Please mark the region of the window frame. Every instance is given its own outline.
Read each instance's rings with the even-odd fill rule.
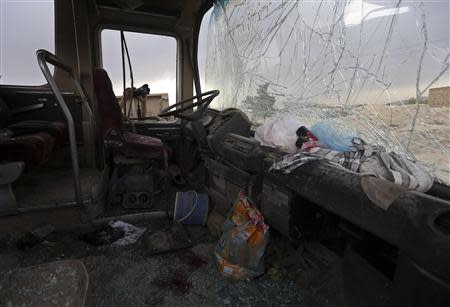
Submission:
[[[180,57],[182,52],[181,49],[181,38],[177,34],[169,32],[163,31],[151,30],[147,28],[138,27],[113,24],[107,23],[100,25],[96,27],[95,32],[96,42],[97,46],[95,54],[96,58],[96,63],[99,67],[103,67],[102,40],[102,34],[103,30],[112,30],[128,32],[132,32],[142,34],[147,34],[163,36],[171,37],[175,39],[176,45],[176,61],[175,65],[176,69],[175,76],[176,80],[175,93],[175,103],[180,100],[181,94],[181,68],[180,66],[182,62]],[[151,83],[150,86],[151,89]]]
[[[214,8],[214,5],[208,5],[206,4],[201,10],[198,18],[195,25],[194,36],[194,43],[195,45],[193,53],[194,53],[193,57],[195,72],[194,71],[193,85],[194,89],[193,90],[196,94],[196,89],[195,78],[197,77],[202,92],[206,91],[206,78],[204,78],[203,83],[204,87],[202,89],[202,77],[200,73],[200,67],[199,56],[198,58],[199,52],[200,34],[202,30],[202,26],[203,22],[209,11],[211,11],[209,18],[211,17],[212,12]],[[206,60],[204,69],[206,73],[206,71]],[[207,58],[207,53],[205,49],[205,55]],[[206,37],[209,35],[206,33]],[[208,27],[209,30],[209,24]]]

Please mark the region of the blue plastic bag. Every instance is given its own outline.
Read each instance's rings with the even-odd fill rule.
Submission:
[[[327,122],[323,121],[315,124],[309,130],[317,137],[320,142],[330,149],[343,152],[352,150],[353,140],[357,135],[341,128],[338,128],[336,124],[332,122]]]

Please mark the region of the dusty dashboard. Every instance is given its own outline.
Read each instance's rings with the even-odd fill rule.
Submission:
[[[218,190],[235,185],[234,189],[222,196],[224,200],[238,189],[249,189],[270,226],[293,241],[301,240],[311,232],[322,232],[323,219],[326,214],[332,216],[340,227],[344,224],[365,236],[371,238],[367,244],[378,242],[392,251],[385,272],[393,290],[388,294],[393,306],[433,306],[448,306],[450,299],[450,202],[448,198],[416,192],[405,192],[396,199],[388,209],[381,208],[372,202],[361,188],[361,175],[320,161],[305,164],[289,174],[269,171],[270,165],[282,157],[283,153],[273,149],[260,146],[254,139],[230,134],[224,139],[221,154],[221,160],[212,162],[223,166],[223,172],[216,173],[215,183],[219,182]],[[210,167],[217,171],[218,167]],[[241,182],[236,184],[239,177]]]

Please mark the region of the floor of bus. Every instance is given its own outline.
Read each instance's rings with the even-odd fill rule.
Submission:
[[[58,205],[71,203],[75,202],[73,173],[71,168],[66,166],[63,167],[50,165],[44,165],[36,170],[22,175],[14,185],[14,190],[19,208],[28,208],[42,206]],[[101,177],[101,171],[90,168],[80,168],[80,178],[82,197],[83,201],[91,199],[92,195],[92,190],[100,183]]]
[[[81,239],[80,235],[93,230],[88,228],[64,228],[64,224],[78,214],[82,220],[82,211],[77,208],[65,208],[8,217],[8,222],[3,223],[4,232],[0,233],[0,284],[3,272],[66,259],[77,259],[83,262],[89,275],[89,285],[85,306],[309,306],[314,307],[343,306],[343,280],[340,267],[341,259],[331,252],[322,253],[322,249],[301,247],[296,249],[291,246],[289,241],[273,230],[265,254],[265,274],[253,280],[233,280],[222,275],[213,253],[219,239],[212,237],[206,226],[182,226],[191,241],[190,247],[174,250],[161,254],[153,254],[149,248],[150,236],[160,230],[170,228],[173,222],[170,216],[139,219],[127,222],[139,227],[145,227],[146,231],[136,243],[126,246],[116,246],[112,245],[98,246],[92,245]],[[39,175],[26,176],[19,184],[34,189],[34,193],[28,192],[31,205],[44,193],[38,188],[42,185],[50,191],[56,189],[59,183],[64,191],[58,191],[54,196],[63,196],[71,190],[62,186],[71,183],[70,170],[60,170],[68,179],[54,181],[55,172],[45,175],[47,169],[41,169]],[[41,242],[24,249],[17,244],[26,232],[22,230],[26,225],[27,231],[42,224],[31,226],[37,220],[54,225],[56,229]],[[150,210],[125,210],[120,207],[109,205],[99,219],[121,220],[122,215],[138,215]],[[173,186],[159,205],[172,211],[176,189]],[[6,284],[0,285],[0,298],[2,289],[8,289],[8,280]],[[41,178],[34,187],[32,181]],[[88,177],[93,174],[81,172]],[[55,183],[52,189],[49,183]]]
[[[93,229],[79,228],[64,228],[69,220],[82,220],[82,209],[68,207],[63,209],[29,213],[5,218],[0,227],[4,231],[0,233],[0,278],[2,272],[65,259],[80,259],[86,267],[89,275],[89,284],[86,306],[319,306],[343,306],[342,277],[340,271],[340,258],[330,253],[322,253],[321,249],[312,248],[310,253],[305,247],[294,249],[287,239],[273,231],[266,250],[265,274],[253,280],[233,280],[222,275],[215,260],[214,249],[218,240],[212,237],[206,226],[183,226],[192,243],[190,247],[155,255],[149,252],[148,244],[150,235],[162,229],[169,229],[173,222],[170,217],[143,219],[128,222],[139,227],[145,227],[146,231],[139,241],[129,246],[94,246],[80,239],[80,235]],[[15,191],[20,207],[29,208],[36,206],[48,205],[52,202],[62,203],[74,200],[71,167],[50,163],[31,173],[26,174],[16,182]],[[57,228],[41,242],[20,250],[17,243],[24,234],[44,222],[52,224]],[[100,182],[100,172],[83,168],[80,173],[84,198],[90,194],[93,187]],[[124,215],[144,213],[150,210],[127,210],[110,204],[99,218],[119,220]],[[174,196],[177,188],[171,187],[156,209],[167,208],[169,212],[173,211]]]
[[[86,267],[89,275],[89,286],[85,306],[312,306],[341,306],[343,292],[338,259],[334,265],[331,260],[339,257],[318,255],[314,257],[301,257],[299,253],[305,256],[305,250],[300,251],[292,248],[289,243],[274,232],[265,252],[265,274],[253,280],[235,280],[222,276],[214,257],[214,249],[217,243],[217,239],[212,238],[207,228],[202,226],[183,226],[192,241],[192,247],[152,256],[148,248],[148,236],[156,231],[169,227],[172,222],[168,219],[140,221],[132,224],[148,229],[136,244],[121,247],[112,245],[100,246],[93,246],[80,239],[80,231],[55,231],[42,242],[24,250],[19,250],[13,243],[0,240],[0,272],[17,268],[66,259],[80,259]]]

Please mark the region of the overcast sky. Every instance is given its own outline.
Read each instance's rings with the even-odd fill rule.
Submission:
[[[36,1],[0,0],[0,84],[25,85],[40,85],[45,83],[45,79],[39,69],[35,54],[38,49],[46,49],[54,53],[54,14],[53,1],[44,0]]]

